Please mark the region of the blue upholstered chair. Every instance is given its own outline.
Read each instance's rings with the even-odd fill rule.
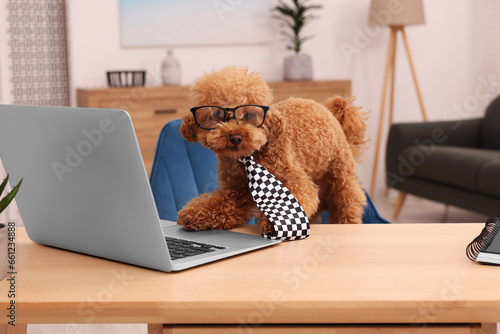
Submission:
[[[210,192],[218,186],[217,171],[217,160],[214,153],[200,144],[189,143],[182,138],[179,131],[181,120],[175,120],[166,124],[160,133],[150,177],[150,181],[160,218],[173,221],[177,221],[177,212],[191,199],[203,193]],[[363,223],[390,223],[381,217],[367,194],[367,204],[363,218]],[[322,221],[327,222],[329,217],[327,213],[322,216]]]

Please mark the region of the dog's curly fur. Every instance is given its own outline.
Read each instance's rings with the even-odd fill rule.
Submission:
[[[258,128],[244,124],[239,124],[233,119],[223,123],[213,130],[205,130],[198,127],[192,114],[184,116],[180,130],[182,135],[188,142],[198,142],[217,153],[219,188],[212,192],[198,197],[187,203],[178,215],[178,224],[189,230],[220,229],[230,229],[245,224],[253,214],[258,218],[258,224],[264,233],[273,233],[272,224],[257,208],[251,196],[243,163],[238,161],[239,157],[254,154],[255,161],[263,165],[280,180],[296,196],[311,222],[318,221],[323,210],[328,210],[332,223],[360,223],[366,201],[365,193],[356,175],[355,159],[360,157],[365,144],[366,118],[360,108],[352,105],[353,98],[331,97],[323,105],[312,100],[297,98],[290,98],[272,105],[262,126]],[[249,72],[247,68],[231,66],[207,74],[195,81],[191,88],[190,100],[193,106],[214,105],[228,108],[247,104],[270,105],[273,98],[270,88],[257,72]],[[234,145],[228,137],[236,134],[243,138],[239,145]]]

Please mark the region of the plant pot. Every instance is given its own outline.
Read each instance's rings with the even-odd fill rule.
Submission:
[[[7,275],[8,270],[9,272],[8,251],[8,247],[7,249],[8,241],[8,230],[7,225],[3,224],[0,223],[0,280],[6,279]]]
[[[312,61],[311,57],[305,54],[303,55],[296,55],[285,58],[284,63],[284,80],[289,81],[312,80],[313,76]]]

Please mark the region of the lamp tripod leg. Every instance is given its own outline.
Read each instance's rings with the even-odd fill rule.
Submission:
[[[404,27],[402,27],[401,30],[404,43],[409,63],[414,83],[416,89],[417,95],[422,113],[423,119],[426,123],[427,122],[427,118],[425,108],[423,102],[422,96],[418,82],[415,69],[414,66],[408,43],[405,32]]]
[[[389,76],[392,71],[393,74],[395,69],[394,66],[395,54],[396,34],[397,30],[391,27],[391,32],[387,56],[386,69],[384,79],[383,87],[379,120],[378,127],[377,137],[375,147],[375,154],[373,164],[372,174],[371,179],[371,184],[369,194],[372,198],[374,195],[374,191],[376,179],[376,175],[379,155],[379,150],[383,126],[385,106]]]
[[[394,31],[394,43],[392,59],[391,70],[391,86],[390,95],[389,116],[389,125],[393,125],[393,110],[394,102],[395,80],[395,68],[396,58],[397,36],[397,32],[400,28],[395,27],[391,27]]]

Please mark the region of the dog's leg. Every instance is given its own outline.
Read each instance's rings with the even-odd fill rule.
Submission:
[[[287,175],[288,179],[284,183],[285,185],[297,199],[306,213],[307,217],[311,220],[314,216],[318,210],[319,204],[318,192],[318,188],[316,184],[304,173],[298,173],[295,176],[294,173],[290,173]]]
[[[332,179],[327,183],[331,184],[330,192],[323,198],[330,215],[330,222],[342,224],[353,223],[362,223],[362,216],[366,202],[366,197],[362,187],[356,175],[356,170],[354,160],[346,158],[344,159],[336,159],[330,168]]]
[[[274,234],[274,229],[272,224],[266,216],[259,210],[257,210],[255,214],[255,218],[257,219],[257,224],[260,228],[262,233],[269,234]]]
[[[179,211],[177,223],[188,230],[224,229],[227,230],[239,226],[244,225],[250,217],[254,206],[254,202],[249,194],[242,194],[235,191],[218,189],[213,192],[199,196],[186,204],[183,209]]]

